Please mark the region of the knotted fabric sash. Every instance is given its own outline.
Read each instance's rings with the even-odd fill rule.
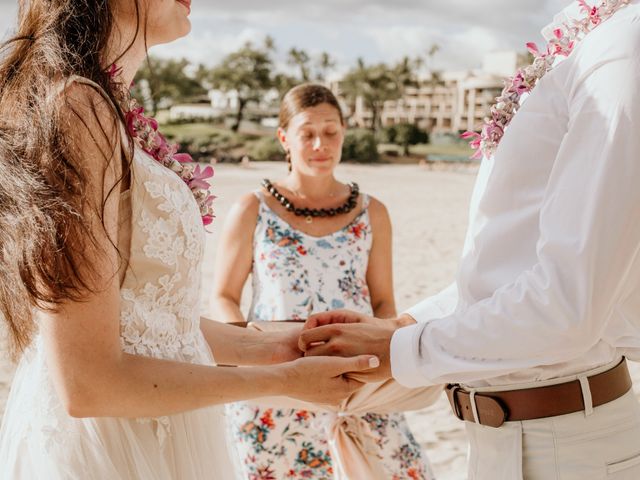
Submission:
[[[385,472],[377,452],[378,448],[368,423],[360,417],[366,413],[387,414],[421,409],[431,405],[439,398],[443,390],[442,385],[413,389],[406,388],[392,379],[382,382],[366,384],[339,405],[329,405],[309,403],[286,397],[264,397],[251,402],[261,407],[290,408],[328,414],[323,426],[326,431],[336,480],[353,480],[357,479],[386,480]],[[300,328],[299,324],[288,322],[257,322],[249,324],[249,328],[255,328],[259,330],[267,330],[285,328]]]

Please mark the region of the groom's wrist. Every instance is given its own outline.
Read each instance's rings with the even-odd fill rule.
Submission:
[[[405,313],[404,313],[398,317],[394,320],[397,329],[398,328],[402,328],[408,326],[413,325],[417,323],[415,319],[409,315]]]

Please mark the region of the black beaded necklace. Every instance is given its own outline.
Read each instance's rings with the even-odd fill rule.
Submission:
[[[348,185],[350,189],[350,195],[344,204],[336,208],[323,208],[319,209],[299,208],[295,207],[294,203],[279,192],[268,179],[263,179],[262,186],[288,211],[297,216],[305,216],[307,223],[312,223],[314,217],[332,217],[337,215],[349,213],[356,207],[359,194],[359,186],[355,182]]]

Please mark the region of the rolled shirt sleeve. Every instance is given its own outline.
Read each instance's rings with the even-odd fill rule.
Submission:
[[[455,282],[437,294],[427,298],[413,307],[403,312],[413,318],[418,323],[423,323],[436,318],[440,318],[453,313],[458,303],[458,292],[457,285]]]

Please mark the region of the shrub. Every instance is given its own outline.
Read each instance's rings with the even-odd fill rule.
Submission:
[[[384,127],[377,132],[377,136],[379,143],[388,144],[396,144],[397,130],[395,124],[390,126]]]
[[[428,143],[429,139],[429,134],[414,124],[406,123],[394,125],[395,129],[395,143],[403,147],[404,154],[409,155],[409,146],[419,144]]]
[[[285,157],[283,150],[278,140],[272,137],[263,137],[249,145],[248,154],[253,160],[260,161],[283,161]]]
[[[352,161],[360,163],[370,163],[377,162],[379,157],[375,135],[372,131],[361,129],[353,129],[347,131],[344,141],[342,155],[343,160],[348,161]]]

